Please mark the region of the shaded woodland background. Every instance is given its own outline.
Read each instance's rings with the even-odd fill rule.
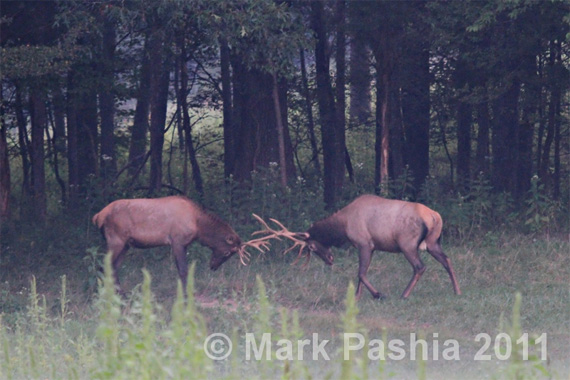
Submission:
[[[0,6],[0,365],[0,378],[199,378],[342,377],[456,378],[459,371],[463,378],[568,378],[570,238],[570,114],[570,4],[565,0],[391,1],[328,0],[324,1],[267,0],[1,1]],[[371,261],[370,278],[389,298],[380,302],[366,295],[355,305],[350,282],[357,279],[356,249],[335,247],[335,265],[329,268],[317,259],[296,265],[296,251],[283,255],[289,243],[276,241],[268,254],[253,254],[247,267],[234,258],[214,273],[208,269],[209,249],[193,243],[187,251],[194,268],[188,302],[176,296],[176,268],[165,247],[132,254],[119,269],[127,298],[116,297],[108,270],[107,286],[100,286],[104,242],[90,218],[104,206],[115,199],[185,194],[228,221],[244,241],[259,227],[250,214],[277,219],[293,231],[305,231],[312,222],[345,205],[362,192],[418,201],[440,212],[444,221],[443,245],[456,271],[464,295],[455,298],[443,267],[426,257],[428,270],[408,301],[397,299],[410,278],[411,268],[402,255],[379,254]],[[356,360],[241,362],[238,356],[216,363],[205,358],[202,344],[207,333],[222,332],[237,339],[250,331],[294,339],[317,332],[341,350],[340,333],[362,331],[372,338],[441,337],[460,341],[462,361],[430,360],[377,361]],[[482,332],[516,341],[509,360],[493,360],[471,360],[484,343],[474,338]],[[548,333],[548,360],[533,355],[541,346],[532,343],[530,360],[522,359],[518,338],[523,331],[533,340]]]
[[[196,198],[219,191],[225,184],[251,184],[252,174],[275,169],[283,189],[300,179],[310,184],[329,210],[343,202],[347,189],[356,183],[362,191],[385,193],[390,181],[401,181],[407,187],[400,197],[416,200],[430,177],[435,179],[441,194],[469,194],[474,183],[484,183],[493,192],[509,195],[515,205],[524,205],[534,190],[568,208],[569,150],[569,4],[564,1],[351,1],[194,0],[76,1],[1,1],[1,65],[0,212],[3,228],[11,221],[43,223],[56,213],[72,213],[98,197],[100,204],[122,197],[184,193]]]

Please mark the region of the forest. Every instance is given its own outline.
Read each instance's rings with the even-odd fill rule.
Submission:
[[[53,367],[51,378],[135,378],[132,363],[144,363],[143,352],[168,340],[182,314],[193,321],[193,338],[221,329],[231,335],[230,323],[238,324],[237,340],[248,326],[291,325],[307,333],[340,326],[345,332],[365,325],[372,334],[423,332],[460,337],[493,330],[518,307],[515,291],[523,294],[522,318],[535,333],[548,332],[553,368],[538,360],[511,362],[503,374],[527,372],[553,377],[570,373],[563,342],[569,338],[570,154],[570,4],[563,0],[394,1],[388,0],[90,0],[2,1],[0,8],[0,345],[0,378],[35,378],[61,356],[71,358],[63,370]],[[443,216],[443,245],[454,264],[465,295],[454,298],[448,278],[439,264],[427,257],[428,271],[407,303],[363,299],[358,323],[350,324],[350,282],[355,280],[358,263],[353,248],[339,249],[332,273],[316,257],[301,268],[291,266],[296,254],[280,255],[288,246],[278,241],[265,254],[254,253],[247,267],[227,264],[215,273],[206,268],[209,251],[195,243],[189,249],[195,295],[185,308],[176,302],[176,269],[164,248],[130,254],[121,271],[131,298],[115,299],[106,289],[98,269],[104,266],[104,241],[90,219],[108,203],[122,198],[155,198],[170,195],[185,195],[229,223],[244,241],[259,227],[251,213],[274,219],[299,232],[363,194],[423,203]],[[397,255],[376,254],[368,275],[395,298],[409,278],[409,265]],[[188,370],[204,369],[199,378],[220,372],[229,378],[251,375],[249,368],[207,361],[202,354],[185,352],[196,359]],[[281,363],[261,366],[261,379],[280,375],[297,379],[322,370],[323,362],[300,367]],[[149,378],[185,378],[184,371],[173,375],[167,369],[182,363],[165,351],[162,365],[147,360]],[[381,373],[426,378],[425,362],[390,366]],[[131,353],[124,337],[163,317],[152,340],[133,343]],[[333,378],[365,377],[367,360],[332,371]],[[427,375],[449,377],[457,368],[427,361]],[[119,356],[121,343],[125,361],[99,357],[96,347],[104,347]],[[396,322],[403,309],[417,316]],[[428,297],[438,300],[416,315]],[[448,313],[442,321],[433,321],[430,313]],[[386,312],[380,321],[370,322],[378,311]],[[106,369],[94,369],[93,363],[104,360]],[[301,322],[286,313],[299,311]],[[481,312],[490,325],[476,321]],[[113,304],[120,310],[115,326]],[[477,351],[472,339],[464,344]],[[99,335],[102,325],[111,335]]]

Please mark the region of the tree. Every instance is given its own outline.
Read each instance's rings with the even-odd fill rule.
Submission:
[[[5,115],[3,93],[3,87],[0,90],[0,236],[2,233],[2,226],[4,221],[9,219],[10,215],[10,206],[9,201],[11,189],[11,183],[9,159],[7,136],[7,124],[4,115]]]
[[[350,123],[363,125],[367,124],[371,115],[371,80],[369,51],[365,37],[365,34],[358,30],[352,33],[350,44],[350,60],[349,64],[350,68],[349,80],[350,84]],[[358,22],[357,18],[354,22]],[[352,20],[350,23],[353,24]]]
[[[209,27],[213,35],[220,41],[225,65],[228,51],[224,51],[227,42],[231,66],[233,100],[224,92],[224,108],[231,105],[233,108],[231,116],[226,109],[223,114],[232,118],[225,124],[224,137],[236,138],[233,142],[225,142],[228,148],[233,148],[234,152],[225,152],[235,157],[227,157],[226,165],[231,165],[232,173],[239,181],[250,178],[251,171],[268,166],[272,162],[278,163],[281,181],[284,187],[295,172],[291,143],[287,123],[287,80],[292,74],[292,61],[298,51],[304,37],[299,26],[294,20],[298,17],[286,2],[250,0],[230,4],[221,0],[202,3],[206,14],[216,16],[206,21],[212,23]],[[224,84],[228,84],[228,74],[225,68],[223,74]],[[230,122],[234,132],[230,134],[228,127]],[[232,159],[233,163],[227,162]]]
[[[301,91],[303,95],[307,117],[307,131],[312,152],[311,161],[314,166],[315,174],[320,177],[321,167],[319,157],[319,149],[317,144],[317,140],[315,132],[315,125],[313,113],[313,103],[311,93],[309,86],[305,55],[305,51],[302,47],[300,50],[300,56],[301,82],[302,89]]]
[[[237,130],[236,159],[233,165],[235,178],[239,181],[249,179],[252,171],[258,170],[262,167],[268,167],[271,162],[277,163],[282,167],[277,119],[279,117],[283,126],[287,126],[286,112],[279,112],[278,116],[275,110],[287,110],[284,102],[286,98],[286,88],[278,83],[276,90],[273,75],[258,69],[249,69],[242,63],[242,59],[235,58],[233,64],[234,111],[236,111],[235,126]],[[285,135],[285,127],[283,127],[283,144],[282,149],[286,149],[285,177],[289,178],[294,172],[291,141],[288,132]],[[278,95],[279,108],[277,109],[275,91],[281,94]],[[283,174],[280,178],[283,182]]]
[[[177,69],[180,73],[180,83],[178,95],[178,99],[179,111],[182,115],[182,124],[181,128],[184,133],[185,142],[183,145],[185,148],[185,158],[187,154],[192,168],[192,175],[195,185],[196,191],[202,196],[204,195],[203,182],[199,165],[197,159],[192,136],[192,127],[188,110],[187,98],[188,90],[188,84],[189,78],[187,64],[188,58],[185,38],[181,37],[178,40],[178,47],[180,52],[179,57],[179,66]],[[184,36],[183,30],[180,35]],[[184,187],[186,190],[186,185]]]
[[[44,144],[44,133],[48,125],[47,95],[50,84],[50,76],[58,72],[62,68],[58,61],[64,56],[64,46],[53,46],[57,34],[53,24],[56,8],[56,3],[31,2],[24,5],[16,3],[3,4],[3,14],[6,18],[2,21],[2,43],[3,51],[2,70],[3,78],[8,78],[18,85],[16,92],[16,116],[19,126],[19,134],[22,143],[26,144],[26,149],[21,145],[21,153],[30,157],[28,168],[27,156],[24,161],[24,177],[27,182],[27,170],[31,168],[31,175],[28,188],[31,194],[30,216],[40,222],[44,222],[47,211],[47,203],[44,161],[45,157]],[[24,109],[27,105],[31,119],[31,143],[27,144],[26,119],[24,115]],[[31,26],[18,22],[32,17],[35,21]],[[27,104],[23,97],[23,87],[28,90],[29,96]],[[7,175],[9,168],[3,170],[3,182],[10,178]],[[6,20],[16,23],[12,27],[8,27]],[[5,181],[3,186],[10,186]]]
[[[32,88],[30,95],[31,127],[31,155],[32,191],[33,207],[31,210],[33,214],[32,217],[36,220],[43,222],[47,214],[47,204],[44,161],[45,157],[44,150],[44,132],[47,127],[47,115],[45,89],[41,88]]]
[[[472,70],[469,69],[466,62],[461,59],[459,59],[456,65],[455,72],[455,85],[457,93],[457,105],[456,109],[457,131],[457,180],[459,188],[463,190],[468,189],[471,176],[471,137],[472,115],[472,109],[471,105],[465,98],[464,94],[470,92],[470,87],[469,78],[473,75]]]
[[[138,78],[138,84],[136,90],[136,103],[135,112],[131,129],[131,135],[128,158],[129,168],[129,174],[133,176],[140,172],[140,170],[145,162],[145,156],[147,139],[147,135],[149,128],[149,115],[150,93],[151,70],[149,58],[150,54],[148,34],[144,39],[144,47],[141,51],[140,55],[142,56],[140,66]]]
[[[149,104],[150,112],[150,163],[149,194],[158,193],[162,187],[162,152],[164,141],[164,135],[166,119],[170,70],[165,48],[165,31],[160,28],[159,20],[155,20],[156,24],[153,25],[149,43],[150,51],[150,65],[153,69],[151,74],[150,83],[150,100]]]
[[[220,60],[220,66],[222,90],[223,124],[224,152],[224,175],[227,179],[233,172],[233,167],[235,160],[235,148],[237,137],[235,131],[233,119],[232,85],[230,54],[230,48],[226,39],[224,38],[219,38]]]
[[[315,49],[316,79],[317,85],[317,96],[319,109],[321,130],[321,137],[323,149],[324,187],[324,201],[328,208],[333,208],[335,204],[342,185],[340,181],[341,176],[339,172],[344,173],[344,151],[341,137],[339,135],[338,119],[329,70],[329,59],[327,55],[327,45],[328,37],[326,32],[324,3],[320,2],[311,2],[311,24],[316,36]]]
[[[412,37],[407,39],[407,49],[403,59],[401,72],[402,88],[401,92],[402,112],[402,119],[405,135],[404,155],[414,178],[413,185],[417,195],[429,174],[430,114],[430,97],[429,46],[427,39],[426,26],[422,23],[414,23]]]
[[[117,170],[117,163],[115,149],[115,138],[114,134],[115,124],[114,119],[115,111],[114,80],[116,34],[114,17],[111,11],[114,7],[110,6],[98,14],[98,18],[103,18],[99,22],[102,26],[102,44],[101,48],[102,52],[101,67],[100,71],[101,79],[98,96],[99,100],[101,140],[100,143],[100,167],[101,176],[106,180],[114,178]]]
[[[396,30],[397,25],[385,20],[379,28],[377,37],[373,37],[373,46],[372,50],[376,61],[377,84],[376,119],[376,142],[375,187],[381,189],[385,185],[389,178],[390,133],[390,126],[394,117],[393,95],[394,87],[394,73],[397,57],[395,37],[399,34]],[[378,12],[389,12],[387,4],[383,3],[383,9]]]

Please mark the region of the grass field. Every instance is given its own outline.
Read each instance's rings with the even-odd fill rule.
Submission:
[[[97,293],[95,284],[97,263],[104,245],[97,231],[84,232],[86,226],[73,226],[64,233],[55,229],[52,236],[34,237],[31,231],[25,241],[3,246],[0,264],[0,378],[22,379],[99,378],[204,378],[208,377],[243,378],[361,378],[432,379],[475,378],[545,378],[568,379],[570,372],[570,246],[567,236],[552,237],[493,232],[468,240],[444,241],[443,245],[455,268],[463,294],[456,297],[445,269],[426,253],[422,257],[428,269],[407,301],[399,298],[413,271],[402,255],[376,252],[368,273],[370,282],[388,297],[384,300],[374,300],[366,290],[355,306],[350,285],[356,280],[358,262],[355,248],[335,249],[335,266],[327,267],[315,256],[304,269],[301,262],[293,266],[294,254],[280,255],[284,246],[275,245],[270,253],[253,256],[248,266],[243,267],[235,257],[215,273],[208,270],[209,251],[197,244],[190,247],[189,258],[195,261],[195,279],[187,307],[177,297],[177,273],[168,249],[131,250],[119,273],[127,295],[120,301],[108,287]],[[213,361],[206,356],[202,344],[211,333],[222,333],[233,339],[233,351],[225,361]],[[263,332],[271,334],[272,360],[245,360],[249,343],[250,355],[257,353],[245,334],[252,332],[259,352]],[[313,339],[316,332],[319,342],[329,340],[324,347],[329,361],[320,353],[313,361]],[[86,240],[72,241],[73,228],[83,231]],[[356,349],[359,340],[355,334],[362,334],[364,346],[371,350]],[[515,309],[516,293],[520,293],[520,312]],[[348,347],[352,349],[350,360],[343,360]],[[290,348],[279,338],[291,340]],[[214,350],[228,348],[219,344]],[[145,283],[144,268],[149,274]]]

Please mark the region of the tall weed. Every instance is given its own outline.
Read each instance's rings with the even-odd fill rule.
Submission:
[[[505,331],[508,336],[508,347],[512,350],[509,354],[509,365],[498,373],[498,378],[521,380],[543,378],[552,378],[552,375],[539,356],[535,353],[530,352],[538,343],[537,337],[528,337],[528,335],[523,336],[523,332],[520,321],[521,315],[522,297],[521,293],[517,292],[515,297],[510,324],[499,329]],[[502,321],[500,325],[505,325]],[[505,351],[501,354],[507,354]],[[503,351],[507,350],[503,347]]]
[[[529,229],[531,233],[549,233],[555,224],[557,214],[562,210],[561,203],[547,197],[544,185],[540,181],[536,175],[531,178],[531,185],[525,203],[527,207],[524,213],[524,225]]]

